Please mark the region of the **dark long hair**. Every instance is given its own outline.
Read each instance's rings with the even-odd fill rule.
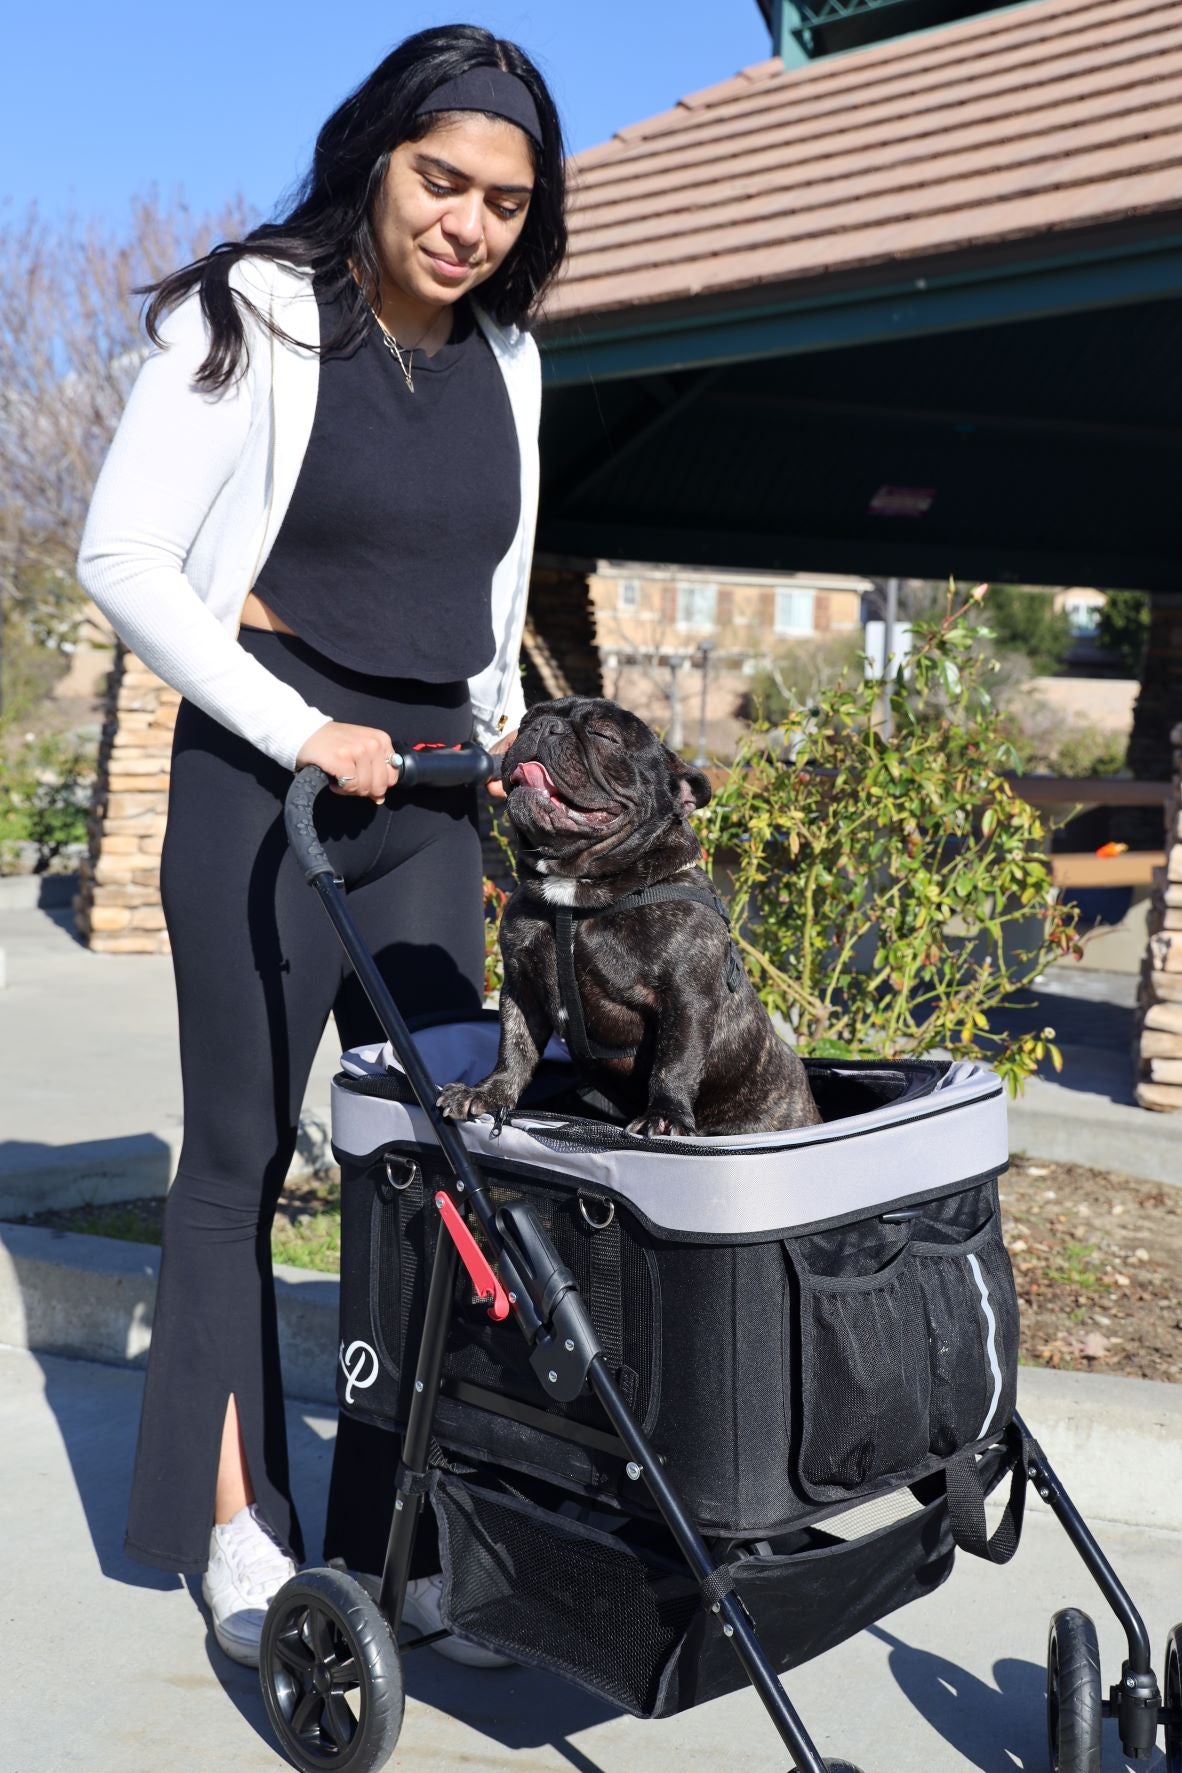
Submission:
[[[479,289],[478,302],[500,325],[526,326],[562,262],[567,246],[562,134],[556,108],[541,74],[518,46],[471,24],[424,29],[401,42],[327,120],[318,134],[311,168],[299,185],[293,207],[283,219],[258,226],[241,241],[219,243],[205,256],[134,292],[154,296],[144,316],[148,335],[158,347],[163,317],[196,286],[211,336],[209,350],[196,375],[196,385],[211,393],[228,385],[249,353],[238,302],[242,302],[262,325],[288,343],[296,342],[228,283],[232,265],[245,256],[263,257],[310,269],[324,278],[327,293],[346,293],[346,320],[332,345],[347,348],[371,326],[381,278],[370,215],[396,145],[421,139],[447,113],[414,114],[435,87],[471,69],[497,67],[520,77],[533,95],[541,127],[542,148],[527,135],[536,178],[522,231],[505,260]],[[360,287],[349,270],[350,260],[363,280]]]

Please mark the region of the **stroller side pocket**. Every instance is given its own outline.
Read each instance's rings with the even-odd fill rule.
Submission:
[[[791,1247],[799,1288],[800,1364],[800,1423],[798,1475],[807,1494],[820,1501],[840,1498],[891,1478],[904,1479],[927,1455],[930,1381],[925,1313],[914,1270],[905,1248],[882,1271],[849,1279],[811,1274],[799,1250]]]
[[[805,1494],[816,1502],[832,1502],[862,1491],[907,1483],[1005,1428],[1014,1413],[1018,1350],[1018,1309],[1010,1263],[1002,1241],[995,1187],[988,1185],[925,1206],[922,1212],[859,1222],[835,1232],[806,1236],[785,1244],[795,1279],[791,1309],[799,1338],[799,1408],[795,1431],[797,1477]]]

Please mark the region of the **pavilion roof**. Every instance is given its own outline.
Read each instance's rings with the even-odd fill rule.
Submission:
[[[1177,0],[1033,0],[1027,4],[788,70],[778,57],[759,62],[570,159],[570,255],[545,304],[544,319],[562,333],[564,321],[753,289],[882,277],[884,267],[907,273],[966,250],[1003,252],[1036,237],[1056,236],[1065,251],[1072,235],[1182,209],[1182,7]]]

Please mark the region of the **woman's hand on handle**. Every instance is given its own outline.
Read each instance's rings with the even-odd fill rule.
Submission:
[[[296,761],[297,770],[309,764],[319,765],[332,779],[330,791],[344,796],[367,797],[380,802],[398,781],[399,771],[387,761],[394,748],[390,735],[379,729],[330,721],[303,743]]]
[[[504,755],[516,740],[518,733],[516,729],[500,738],[494,745],[488,747],[490,755],[498,758]],[[501,782],[499,769],[498,772],[489,778],[486,787],[488,794],[495,800],[503,802],[507,799],[507,792]]]

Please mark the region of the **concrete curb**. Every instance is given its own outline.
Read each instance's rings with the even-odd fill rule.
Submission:
[[[1011,1153],[1076,1163],[1094,1168],[1107,1168],[1133,1178],[1182,1186],[1182,1118],[1112,1101],[1088,1091],[1074,1091],[1038,1078],[1030,1080],[1024,1095],[1006,1103]]]
[[[0,1143],[0,1218],[21,1218],[34,1214],[166,1195],[177,1169],[183,1136],[180,1128],[158,1133],[143,1133],[101,1140],[58,1145],[11,1140]],[[288,1175],[296,1180],[333,1164],[329,1111],[305,1110],[301,1115],[296,1152]]]
[[[150,1339],[160,1260],[159,1247],[30,1226],[0,1224],[0,1343],[37,1352],[120,1365],[145,1366]],[[339,1286],[335,1277],[279,1264],[275,1271],[285,1388],[291,1396],[318,1403],[334,1402]]]
[[[1019,1402],[1024,1416],[1084,1514],[1092,1519],[1171,1531],[1182,1531],[1182,1486],[1178,1481],[1182,1443],[1182,1386],[1023,1367],[1019,1378]],[[155,1247],[18,1225],[0,1225],[0,1342],[35,1352],[138,1367],[146,1363],[160,1254]],[[340,1285],[335,1278],[281,1265],[276,1270],[279,1326],[288,1396],[320,1404],[334,1404]]]

